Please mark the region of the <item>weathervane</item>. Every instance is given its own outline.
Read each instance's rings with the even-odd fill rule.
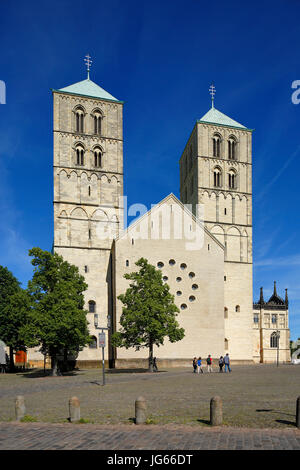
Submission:
[[[89,81],[89,77],[90,67],[92,63],[92,62],[91,58],[89,54],[88,53],[85,57],[84,61],[85,61],[87,68],[87,77]]]
[[[211,93],[212,105],[212,109],[214,106],[214,96],[216,92],[216,88],[215,88],[213,83],[212,83],[209,89],[210,95]]]

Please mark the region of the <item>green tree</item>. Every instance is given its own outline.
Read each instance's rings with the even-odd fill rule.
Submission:
[[[124,275],[125,278],[131,281],[130,286],[125,293],[118,297],[124,305],[120,319],[121,330],[112,334],[112,344],[116,347],[123,347],[127,348],[134,347],[138,350],[143,347],[149,348],[149,371],[153,372],[153,345],[159,346],[163,344],[165,337],[169,338],[170,342],[176,342],[180,340],[184,337],[184,329],[179,327],[176,317],[179,311],[178,307],[174,304],[174,297],[169,291],[169,286],[163,282],[161,271],[157,270],[146,259],[142,258],[135,263],[141,270]]]
[[[34,248],[29,251],[29,255],[33,257],[32,263],[35,268],[32,280],[28,282],[28,291],[32,300],[32,307],[30,313],[30,321],[23,329],[24,342],[31,347],[40,345],[43,352],[47,352],[51,358],[52,375],[58,375],[57,364],[58,358],[62,353],[65,357],[70,353],[78,352],[90,342],[90,338],[86,316],[87,312],[84,308],[84,298],[83,293],[88,287],[76,266],[70,264],[57,254],[44,251],[39,248]]]
[[[28,314],[30,310],[30,299],[26,291],[21,288],[18,281],[6,267],[0,266],[0,339],[4,341],[7,346],[9,346],[10,354],[10,371],[14,370],[14,351],[24,348],[24,342],[21,334],[21,330],[28,320]]]

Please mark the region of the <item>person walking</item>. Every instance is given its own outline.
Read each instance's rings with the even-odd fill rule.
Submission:
[[[229,355],[227,352],[224,358],[225,372],[226,373],[228,367],[228,371],[231,372],[230,364],[230,360]]]
[[[220,356],[219,361],[219,372],[223,373],[221,372],[223,372],[224,360],[223,356]]]
[[[207,370],[209,373],[213,371],[212,366],[212,360],[211,355],[208,355],[207,360],[206,358],[207,366]]]
[[[197,369],[197,359],[195,356],[193,359],[193,372],[196,373]]]
[[[200,370],[202,374],[203,372],[202,365],[202,361],[201,357],[199,357],[197,363],[198,375],[200,372]]]
[[[158,371],[157,364],[157,360],[155,356],[153,359],[153,369],[156,373]]]

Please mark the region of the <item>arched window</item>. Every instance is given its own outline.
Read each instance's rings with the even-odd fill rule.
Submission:
[[[102,123],[102,116],[100,112],[96,111],[93,115],[94,125],[94,134],[101,135]]]
[[[224,307],[224,318],[228,318],[228,308],[226,307]]]
[[[96,302],[92,300],[91,299],[88,303],[89,309],[89,313],[95,313],[96,311]]]
[[[95,336],[91,336],[91,340],[92,340],[90,344],[89,342],[89,348],[94,349],[98,348],[97,347],[97,338]]]
[[[97,167],[102,167],[102,153],[99,147],[94,150],[94,166]]]
[[[228,350],[229,343],[227,338],[225,338],[224,341],[224,346],[225,350]]]
[[[230,170],[230,172],[228,174],[228,185],[230,189],[236,189],[237,187],[237,177],[236,173],[232,170]]]
[[[84,131],[84,111],[81,107],[77,107],[75,111],[75,131],[79,133],[83,133]]]
[[[214,187],[221,187],[222,184],[221,179],[222,174],[220,169],[219,168],[215,168],[214,171]]]
[[[235,138],[231,137],[228,140],[228,158],[234,160],[236,159],[236,142]]]
[[[76,165],[84,166],[84,148],[80,145],[79,144],[76,148]]]
[[[213,136],[213,156],[217,158],[221,157],[220,156],[221,144],[221,140],[220,136],[216,134],[216,135]]]
[[[278,348],[279,344],[279,338],[276,332],[273,332],[270,337],[270,347],[273,348]]]
[[[240,312],[240,306],[238,305],[236,305],[235,310],[236,312]]]

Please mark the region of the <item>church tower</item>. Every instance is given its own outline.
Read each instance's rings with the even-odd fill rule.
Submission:
[[[224,318],[225,326],[224,353],[229,352],[232,359],[244,361],[252,361],[253,357],[252,260],[252,131],[219,111],[214,106],[214,87],[211,87],[212,95],[212,107],[201,119],[197,121],[180,159],[180,199],[185,204],[192,204],[194,214],[200,208],[202,208],[205,226],[225,246],[224,273]]]
[[[104,90],[89,78],[90,59],[87,55],[88,75],[87,79],[61,89],[53,90],[54,112],[54,251],[62,256],[67,261],[78,266],[80,272],[85,278],[89,288],[85,293],[85,307],[88,311],[89,330],[94,337],[94,343],[84,350],[84,357],[88,360],[99,360],[98,333],[94,326],[95,314],[100,327],[107,327],[109,320],[111,292],[111,247],[113,238],[123,229],[123,210],[120,198],[123,194],[123,103]],[[106,359],[109,356],[107,348]]]

